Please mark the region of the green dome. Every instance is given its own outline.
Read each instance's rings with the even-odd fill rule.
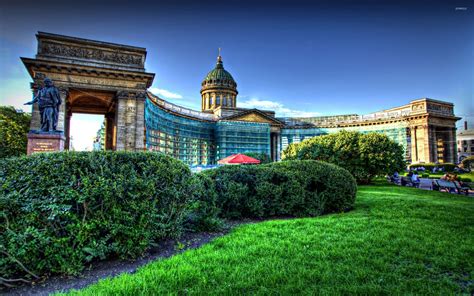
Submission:
[[[224,69],[221,56],[219,56],[217,62],[216,67],[207,74],[202,84],[203,86],[208,85],[214,85],[218,86],[223,85],[230,86],[235,88],[236,87],[236,83],[232,76],[229,72]]]

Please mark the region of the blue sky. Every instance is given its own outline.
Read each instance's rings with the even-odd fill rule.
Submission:
[[[367,113],[406,104],[413,99],[428,97],[455,103],[455,113],[474,123],[474,19],[472,1],[413,1],[409,2],[391,1],[219,1],[164,1],[99,1],[77,1],[73,4],[62,1],[18,1],[0,4],[0,103],[20,107],[21,103],[31,98],[29,87],[30,78],[20,60],[19,56],[34,57],[36,50],[35,32],[41,31],[145,47],[148,51],[146,66],[148,72],[156,73],[153,89],[171,101],[191,108],[200,109],[200,82],[215,65],[217,48],[221,47],[225,67],[236,79],[239,91],[238,104],[242,107],[255,107],[275,109],[279,115],[297,115]]]

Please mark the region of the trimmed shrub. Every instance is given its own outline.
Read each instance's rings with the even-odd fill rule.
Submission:
[[[193,197],[193,178],[188,167],[178,160],[161,154],[148,152],[62,152],[60,153],[47,153],[2,160],[0,164],[0,255],[0,272],[4,278],[18,278],[31,279],[33,274],[41,276],[54,273],[74,274],[81,270],[87,262],[112,256],[129,259],[141,255],[156,241],[163,238],[178,236],[182,231],[184,221],[188,213],[189,203]],[[31,272],[27,272],[22,265]]]
[[[365,134],[359,132],[343,130],[337,133],[310,138],[299,143],[290,144],[282,153],[283,160],[308,159],[324,161],[338,165],[346,169],[354,176],[358,183],[365,184],[370,183],[375,176],[391,175],[396,171],[401,171],[405,169],[404,151],[403,147],[384,134],[374,132]]]
[[[221,209],[219,216],[225,218],[259,218],[275,216],[295,216],[299,217],[316,216],[326,213],[344,211],[350,209],[354,204],[357,187],[354,179],[348,171],[333,164],[310,160],[306,161],[292,161],[253,166],[238,165],[234,166],[224,166],[216,169],[202,172],[215,181],[215,186],[217,194],[217,207]]]
[[[456,166],[455,164],[451,163],[444,163],[440,164],[430,163],[418,163],[416,164],[411,164],[409,167],[410,170],[414,170],[420,167],[424,167],[426,171],[432,171],[434,167],[435,168],[439,169],[441,168],[446,172],[452,172]]]
[[[461,167],[467,170],[471,170],[474,166],[474,156],[469,156],[465,158],[461,161]]]
[[[436,167],[436,164],[432,163],[416,163],[418,164],[413,164],[409,165],[409,170],[416,170],[418,168],[423,167],[428,171],[432,171],[432,169]]]
[[[223,222],[218,217],[220,210],[217,204],[217,195],[214,181],[208,176],[201,173],[193,174],[192,191],[192,201],[190,205],[190,212],[187,218],[186,225],[186,229],[193,231],[209,231],[221,229],[223,226]]]

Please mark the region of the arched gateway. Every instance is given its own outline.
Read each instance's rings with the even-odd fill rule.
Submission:
[[[275,111],[240,108],[237,103],[237,83],[229,72],[224,68],[220,52],[215,67],[205,77],[201,86],[201,111],[192,110],[168,102],[145,90],[152,85],[154,74],[145,72],[146,49],[142,48],[39,32],[37,36],[38,42],[38,52],[35,59],[21,58],[33,79],[32,88],[35,93],[46,77],[50,77],[60,92],[61,102],[57,128],[65,134],[29,134],[28,152],[45,151],[68,149],[70,120],[72,113],[105,114],[106,122],[105,150],[154,150],[173,156],[190,165],[201,165],[214,164],[219,160],[232,154],[250,152],[267,154],[274,160],[279,160],[283,149],[292,143],[297,143],[305,139],[342,130],[354,130],[365,133],[372,132],[384,133],[404,147],[407,161],[415,163],[432,162],[456,162],[456,121],[461,118],[455,116],[453,103],[425,98],[413,100],[401,106],[365,115],[352,114],[298,118],[275,118]],[[39,109],[34,105],[31,130],[40,130]]]
[[[35,58],[21,58],[33,80],[31,87],[34,93],[41,87],[45,77],[49,77],[58,89],[63,103],[60,106],[57,129],[64,132],[64,137],[58,141],[65,141],[61,144],[48,142],[48,135],[29,134],[29,152],[56,150],[62,145],[68,150],[69,142],[70,119],[73,113],[105,114],[106,122],[106,149],[119,150],[141,150],[145,149],[144,122],[144,108],[147,88],[151,86],[154,78],[154,74],[145,72],[146,49],[142,48],[39,32],[37,36],[38,50]],[[38,108],[35,103],[30,127],[32,131],[40,129],[40,116]]]

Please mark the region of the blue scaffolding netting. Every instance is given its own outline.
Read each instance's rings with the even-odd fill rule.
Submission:
[[[206,165],[215,163],[214,131],[215,127],[215,122],[196,120],[172,114],[174,113],[167,112],[146,99],[145,107],[146,146],[148,150],[158,151],[177,158],[190,165]]]

